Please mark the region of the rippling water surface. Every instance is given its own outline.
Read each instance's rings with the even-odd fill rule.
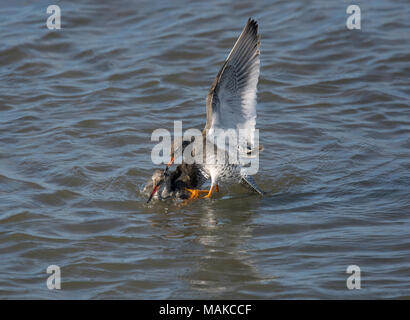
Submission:
[[[97,0],[57,2],[62,12],[62,30],[50,31],[46,27],[48,1],[17,1],[1,4],[0,47],[0,298],[100,299],[105,298],[246,298],[265,299],[288,298],[410,298],[410,112],[409,97],[410,72],[409,1],[356,1],[362,12],[361,31],[346,29],[348,1],[207,1],[186,5],[178,2],[118,1],[107,4]],[[256,180],[269,195],[261,198],[237,187],[224,189],[212,200],[200,200],[182,207],[170,202],[147,204],[139,190],[156,167],[151,161],[151,132],[157,128],[173,129],[173,120],[183,118],[185,128],[203,128],[205,117],[205,98],[211,82],[250,15],[259,22],[261,37],[261,74],[258,89],[258,124],[261,143],[265,146]],[[62,290],[49,291],[46,286],[48,265],[60,265]],[[347,290],[348,265],[360,266],[362,279],[360,290]]]

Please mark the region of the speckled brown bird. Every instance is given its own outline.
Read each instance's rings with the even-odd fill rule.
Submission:
[[[152,176],[145,185],[143,191],[145,194],[149,195],[148,202],[153,198],[164,199],[173,198],[178,199],[188,199],[193,198],[191,190],[198,190],[205,182],[209,178],[203,175],[199,167],[195,164],[190,164],[182,163],[176,167],[176,171],[164,170],[155,170]],[[208,190],[201,190],[204,194]]]

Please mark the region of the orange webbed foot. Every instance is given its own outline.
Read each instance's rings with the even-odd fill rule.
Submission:
[[[199,195],[202,193],[207,193],[210,191],[206,190],[192,189],[185,188],[189,193],[190,191],[190,197],[187,199],[190,200],[199,198]]]

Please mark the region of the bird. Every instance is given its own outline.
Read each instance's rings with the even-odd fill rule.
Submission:
[[[192,164],[182,163],[176,167],[175,171],[156,169],[153,174],[152,177],[148,180],[143,189],[143,193],[149,195],[147,202],[148,204],[154,196],[163,200],[170,198],[179,199],[188,199],[191,197],[188,190],[194,190],[199,188],[206,182],[207,178],[201,174],[201,172],[196,164]],[[160,193],[159,190],[163,187]]]
[[[203,163],[199,166],[202,174],[211,178],[211,186],[204,198],[210,198],[214,192],[219,192],[218,182],[233,183],[237,182],[262,195],[265,194],[257,185],[251,176],[243,172],[240,164],[231,164],[226,162],[227,156],[221,164],[215,158],[216,153],[221,146],[213,143],[213,137],[218,131],[231,129],[237,132],[242,129],[250,135],[254,132],[256,123],[256,104],[257,86],[260,70],[260,36],[258,32],[258,23],[250,17],[212,84],[206,99],[206,124],[202,133],[203,139],[202,148],[193,149],[194,154],[202,153]],[[196,198],[201,192],[192,190],[191,195]],[[206,147],[208,141],[211,141],[211,148]],[[252,150],[246,149],[247,154]],[[219,150],[223,153],[227,150]]]
[[[191,155],[198,159],[195,163],[195,175],[204,180],[212,180],[209,190],[198,189],[202,184],[184,188],[190,193],[189,199],[197,198],[202,194],[206,194],[201,198],[211,198],[214,193],[219,191],[219,183],[230,184],[238,183],[261,195],[265,194],[257,185],[252,176],[247,174],[242,163],[228,161],[231,154],[225,143],[215,143],[215,139],[223,133],[233,133],[240,137],[241,131],[246,132],[245,141],[245,149],[235,148],[243,158],[263,149],[262,146],[254,148],[253,134],[256,126],[256,109],[257,87],[260,70],[260,36],[258,32],[258,23],[250,17],[212,84],[206,99],[206,123],[201,135],[198,139],[200,143],[196,144],[196,138],[177,147],[171,146],[171,158],[164,171],[165,175],[179,153],[183,155],[186,148],[191,145]],[[221,162],[219,157],[222,153],[223,157]]]

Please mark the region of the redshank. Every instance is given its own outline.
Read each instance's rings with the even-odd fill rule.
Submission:
[[[158,198],[162,200],[170,198],[179,199],[188,199],[193,198],[191,190],[198,190],[206,181],[209,177],[203,175],[198,165],[194,164],[188,164],[185,163],[178,165],[175,171],[165,170],[155,170],[151,178],[147,182],[144,187],[143,192],[149,196],[147,203],[150,202],[153,197]]]
[[[194,142],[192,148],[192,155],[196,155],[196,159],[201,159],[197,163],[201,176],[211,178],[211,187],[203,198],[210,198],[214,192],[218,192],[218,183],[224,183],[228,184],[239,183],[260,194],[265,194],[259,188],[251,176],[247,174],[240,163],[230,163],[228,152],[225,148],[215,143],[215,136],[232,129],[239,137],[245,130],[247,139],[253,135],[256,123],[256,97],[260,66],[260,37],[257,23],[254,19],[249,19],[219,72],[211,87],[206,100],[206,124],[202,134],[202,142],[198,148]],[[191,190],[191,198],[195,198],[206,191],[197,189]],[[218,152],[227,154],[222,162],[217,157]],[[174,159],[174,154],[171,154],[171,160],[168,164],[166,171]],[[246,141],[248,147],[254,145],[254,141]],[[184,150],[189,143],[181,146]],[[249,149],[245,149],[245,154],[249,153]]]

